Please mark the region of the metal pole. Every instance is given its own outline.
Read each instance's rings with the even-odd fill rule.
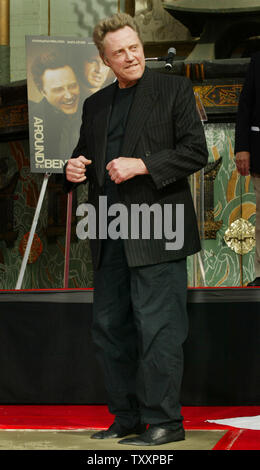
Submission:
[[[68,194],[67,201],[67,211],[66,232],[65,253],[64,275],[64,288],[68,288],[69,267],[70,251],[71,228],[72,210],[72,199],[73,195],[71,190]]]
[[[24,275],[33,240],[41,209],[48,182],[50,176],[49,172],[44,175],[44,178],[40,194],[35,212],[33,221],[27,244],[22,263],[19,275],[15,289],[17,290],[21,288]]]

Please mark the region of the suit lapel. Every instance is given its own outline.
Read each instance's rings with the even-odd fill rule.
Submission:
[[[104,96],[102,96],[102,100],[101,105],[97,108],[95,112],[95,116],[93,122],[93,127],[95,146],[95,165],[96,175],[100,186],[103,185],[105,169],[105,164],[107,141],[107,134],[110,116],[112,108],[114,93],[116,88],[116,84],[113,84],[105,89],[104,90]]]
[[[143,76],[138,84],[133,104],[132,105],[129,114],[126,128],[124,141],[122,147],[121,156],[133,156],[134,149],[142,131],[144,125],[151,113],[154,103],[158,96],[159,92],[156,90],[154,90],[153,83],[153,79],[152,75],[149,70],[146,68]]]
[[[134,100],[129,113],[124,139],[121,152],[121,156],[133,156],[134,149],[142,131],[143,127],[151,112],[155,101],[159,93],[153,86],[153,77],[147,67],[137,87]],[[102,101],[95,111],[95,116],[93,122],[93,128],[95,144],[95,169],[98,182],[101,187],[104,181],[107,140],[107,133],[113,102],[114,93],[117,85],[115,83],[104,89],[104,93],[101,97]]]

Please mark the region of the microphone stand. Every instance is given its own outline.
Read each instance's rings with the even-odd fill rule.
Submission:
[[[167,60],[167,56],[162,56],[164,57],[159,57],[145,58],[145,61],[165,61]]]
[[[145,58],[145,61],[149,61],[154,62],[158,61],[159,62],[166,62],[169,58],[168,56],[164,56],[160,57],[155,57],[149,58]],[[165,68],[169,70],[173,68],[172,67],[170,64],[167,64],[165,63]]]
[[[176,54],[176,49],[173,47],[172,47],[168,49],[168,54],[167,56],[157,57],[147,58],[144,60],[149,61],[164,61],[165,63],[165,68],[169,70],[171,70],[173,66],[173,61]]]

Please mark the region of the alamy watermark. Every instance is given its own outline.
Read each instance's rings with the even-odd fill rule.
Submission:
[[[107,196],[99,196],[98,215],[95,207],[90,203],[82,203],[77,207],[76,215],[84,217],[77,223],[76,231],[78,238],[82,240],[89,239],[107,239],[108,237],[115,240],[119,238],[124,239],[152,239],[166,239],[165,246],[165,250],[179,250],[183,248],[184,242],[184,204],[176,204],[175,221],[175,232],[172,228],[173,224],[173,209],[172,204],[162,204],[155,203],[150,206],[146,203],[138,204],[131,204],[130,210],[122,203],[114,203],[108,209],[107,200]],[[109,216],[114,218],[108,222]]]

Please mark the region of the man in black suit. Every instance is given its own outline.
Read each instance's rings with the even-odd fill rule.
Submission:
[[[244,85],[240,97],[237,118],[235,136],[235,144],[236,164],[238,172],[244,176],[251,174],[256,196],[256,212],[255,235],[256,242],[255,255],[255,279],[247,285],[250,286],[260,286],[260,160],[259,156],[260,142],[260,89],[259,85],[260,77],[260,53],[256,53],[252,58],[249,65]]]
[[[187,278],[185,257],[201,250],[195,213],[187,177],[202,168],[207,162],[207,151],[203,129],[196,109],[193,91],[188,79],[154,72],[145,67],[144,51],[136,24],[130,15],[117,14],[97,24],[93,36],[103,61],[112,69],[118,81],[85,100],[79,142],[65,168],[67,190],[79,183],[89,180],[89,201],[98,211],[100,198],[106,196],[108,208],[125,207],[127,215],[121,228],[122,237],[110,236],[102,240],[90,239],[95,273],[94,283],[93,336],[103,364],[110,413],[115,414],[115,420],[108,430],[95,433],[92,437],[98,439],[123,437],[133,433],[137,436],[120,440],[121,444],[140,445],[156,445],[184,439],[183,419],[181,415],[180,394],[183,365],[182,345],[187,336],[188,324],[186,307]],[[156,217],[156,209],[161,213],[149,235],[125,236],[126,227],[133,228],[140,218],[135,211],[148,205],[152,222]],[[97,214],[99,233],[106,214]],[[175,235],[176,239],[170,246],[166,243]]]

